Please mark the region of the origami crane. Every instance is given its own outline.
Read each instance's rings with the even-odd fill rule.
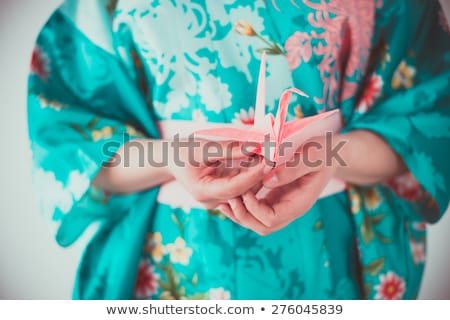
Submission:
[[[329,132],[338,132],[342,126],[341,118],[339,110],[335,110],[321,113],[317,115],[289,121],[286,121],[287,110],[291,94],[295,93],[301,96],[308,97],[305,93],[300,90],[295,88],[291,88],[284,91],[280,98],[277,112],[275,117],[271,114],[266,114],[265,110],[266,82],[266,56],[263,52],[260,67],[256,100],[254,125],[248,129],[228,127],[202,130],[194,132],[195,137],[211,140],[222,140],[246,142],[257,146],[254,152],[264,156],[277,165],[284,163],[290,160],[301,146],[308,140],[317,136],[322,136]]]

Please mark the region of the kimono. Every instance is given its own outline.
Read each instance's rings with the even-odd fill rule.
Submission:
[[[41,213],[57,225],[55,239],[64,248],[86,235],[90,235],[79,266],[73,293],[73,299],[412,299],[417,297],[425,261],[426,225],[438,221],[447,208],[450,189],[450,30],[438,1],[406,0],[254,0],[173,0],[169,1],[147,0],[75,0],[64,2],[53,14],[40,32],[33,52],[28,90],[28,119],[33,161],[33,181],[40,200]],[[123,144],[138,138],[164,138],[161,124],[182,120],[200,129],[211,123],[252,124],[254,117],[254,105],[261,51],[267,52],[267,111],[274,113],[283,89],[297,87],[310,97],[296,97],[289,106],[288,119],[309,116],[339,108],[344,124],[342,134],[354,130],[368,130],[382,137],[403,160],[408,169],[407,173],[376,185],[360,186],[347,184],[345,189],[318,200],[308,212],[281,230],[267,236],[261,236],[232,222],[219,211],[173,202],[179,195],[170,193],[168,202],[159,199],[163,186],[131,194],[115,194],[93,187],[92,181],[100,169]],[[371,154],[361,154],[362,162]]]

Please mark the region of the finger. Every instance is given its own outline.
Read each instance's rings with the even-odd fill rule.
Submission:
[[[279,199],[272,207],[275,212],[280,212],[286,220],[291,221],[303,215],[310,210],[317,200],[324,187],[326,186],[326,180],[323,174],[319,172],[316,173],[312,173],[302,178],[297,181],[297,187],[291,188],[281,195]]]
[[[235,141],[210,141],[198,140],[192,142],[195,143],[195,148],[193,153],[195,162],[205,165],[209,165],[216,162],[227,159],[230,160],[237,160],[247,158],[255,155],[251,150],[257,150],[257,147],[249,147],[246,143]]]
[[[252,230],[261,235],[269,234],[267,228],[260,222],[256,219],[248,212],[240,198],[233,198],[235,199],[227,200],[236,218],[239,222],[239,224],[248,229]]]
[[[263,161],[234,176],[217,177],[210,175],[208,175],[200,179],[198,187],[207,192],[210,197],[222,200],[226,200],[237,197],[249,190],[256,185],[261,182],[264,174],[265,166],[264,162]]]
[[[260,235],[268,235],[284,228],[291,223],[291,221],[281,216],[277,216],[273,211],[271,207],[266,204],[262,202],[257,200],[255,196],[249,192],[244,196],[246,197],[245,201],[243,195],[243,202],[247,210],[247,212],[264,225],[264,229],[258,230]],[[265,217],[271,217],[272,220],[268,220],[266,219],[265,223],[258,219],[258,215],[253,214],[250,208],[256,212],[260,212],[267,211]]]
[[[254,217],[268,228],[272,230],[278,230],[304,214],[313,206],[326,183],[325,175],[318,173],[312,173],[286,186],[279,192],[269,193],[266,199],[260,200],[253,194],[249,192],[242,196],[247,209]],[[265,202],[266,201],[272,205],[267,205]]]
[[[214,209],[218,206],[220,202],[216,201],[199,201],[204,208],[208,210],[213,209]]]
[[[259,192],[257,191],[260,191],[263,186],[263,183],[262,182],[258,182],[257,184],[252,187],[252,188],[248,191],[253,193],[255,194]]]
[[[222,203],[216,208],[219,210],[227,217],[235,223],[238,224],[240,224],[239,220],[236,218],[228,203]]]
[[[258,200],[255,195],[251,192],[246,192],[242,197],[244,205],[247,210],[252,216],[266,227],[271,228],[275,227],[281,223],[282,218],[277,215],[271,206],[267,205],[263,200]]]
[[[214,174],[215,176],[220,177],[229,177],[234,176],[240,173],[240,169],[238,168],[231,167],[227,167],[225,163],[221,162],[219,166],[217,166],[215,171]]]
[[[265,187],[270,188],[276,188],[281,186],[286,185],[298,179],[303,176],[312,172],[314,168],[304,165],[301,161],[301,154],[296,154],[292,160],[286,163],[275,168],[264,178],[263,182]]]
[[[247,157],[251,157],[255,155],[255,154],[262,146],[258,143],[248,142],[228,141],[218,142],[224,152],[222,156],[218,156],[215,160],[228,159],[239,159]]]
[[[273,233],[283,229],[289,225],[292,221],[289,221],[282,223],[276,226],[277,227],[270,228],[270,233]]]

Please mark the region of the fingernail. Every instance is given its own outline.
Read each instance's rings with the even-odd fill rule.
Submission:
[[[264,180],[264,185],[268,187],[274,187],[278,184],[279,180],[276,174],[273,174],[272,176],[265,181]]]

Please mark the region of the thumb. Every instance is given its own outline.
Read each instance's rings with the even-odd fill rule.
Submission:
[[[274,169],[264,178],[263,183],[265,187],[273,189],[290,183],[309,173],[315,171],[301,162],[301,154],[296,154],[292,160],[284,164],[279,166]]]
[[[245,158],[253,157],[260,148],[260,144],[251,142],[229,141],[206,141],[202,143],[202,160],[209,162],[213,162],[227,159],[234,160],[241,160]]]

